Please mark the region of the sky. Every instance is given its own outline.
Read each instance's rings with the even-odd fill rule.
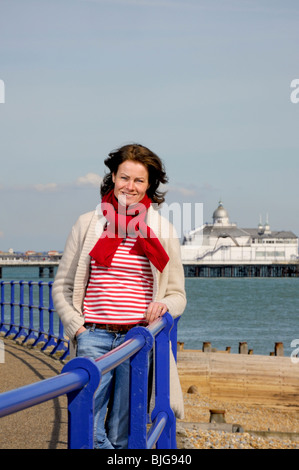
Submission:
[[[0,0],[0,148],[1,162],[0,185],[0,251],[63,250],[68,233],[80,214],[95,209],[100,202],[99,187],[105,171],[104,160],[110,151],[130,142],[141,143],[157,153],[164,162],[169,179],[166,203],[188,204],[192,209],[202,205],[204,222],[212,223],[212,214],[221,199],[232,222],[243,228],[253,228],[268,218],[272,230],[290,230],[299,236],[299,131],[299,3],[295,0],[5,0]],[[191,221],[183,226],[184,231],[193,228]]]

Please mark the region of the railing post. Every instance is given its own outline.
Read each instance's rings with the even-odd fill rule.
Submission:
[[[168,417],[166,425],[161,434],[157,442],[156,447],[158,449],[165,449],[176,448],[176,444],[173,438],[175,425],[175,419],[174,414],[170,406],[170,339],[170,332],[173,325],[173,317],[167,312],[163,317],[167,320],[167,325],[155,336],[155,407],[151,416],[153,422],[160,412],[166,412]]]
[[[87,385],[81,389],[70,392],[67,394],[68,400],[68,449],[92,449],[94,444],[94,394],[99,385],[101,378],[101,373],[94,360],[89,358],[77,357],[68,362],[61,371],[61,373],[72,371],[79,368],[86,370],[89,374],[90,379]]]
[[[43,282],[39,280],[38,284],[39,292],[39,303],[38,307],[39,313],[39,326],[38,337],[34,343],[33,346],[34,347],[38,346],[39,343],[42,343],[42,348],[46,344],[48,339],[47,338],[45,334],[44,326],[43,309],[44,311],[43,294]]]
[[[19,330],[18,334],[14,337],[14,341],[19,340],[22,338],[24,339],[26,337],[27,333],[24,327],[24,281],[20,280],[22,281],[19,281],[20,287],[19,306],[20,313]]]
[[[61,353],[60,360],[64,361],[69,354],[69,340],[65,339],[64,336],[64,328],[60,318],[59,321],[59,336],[57,340],[57,346],[51,351],[51,355],[53,355],[59,352]]]
[[[180,316],[174,319],[173,326],[170,331],[170,339],[172,348],[172,352],[174,357],[175,362],[177,363],[177,335],[178,323],[180,319]],[[172,448],[176,448],[176,419],[174,415],[174,420],[171,429],[171,444]]]
[[[7,330],[8,329],[4,326],[5,322],[5,281],[1,281],[1,317],[0,328],[0,332],[6,334]]]
[[[34,284],[33,281],[29,281],[28,285],[29,293],[29,302],[28,306],[29,310],[29,323],[28,334],[23,343],[25,345],[28,341],[32,341],[33,344],[37,339],[37,337],[34,332],[34,310],[33,312],[34,307],[33,292],[33,288]]]
[[[125,341],[136,338],[138,335],[142,335],[146,338],[143,346],[130,360],[130,416],[129,425],[128,448],[131,449],[147,449],[147,423],[148,387],[149,351],[153,348],[154,339],[152,334],[146,327],[135,327],[126,334]]]
[[[173,326],[171,329],[170,334],[170,339],[172,347],[172,352],[176,363],[177,361],[177,328],[178,322],[180,319],[180,317],[178,317],[174,319]]]
[[[66,341],[64,338],[64,330],[63,325],[60,318],[59,319],[59,330],[58,335],[57,342],[54,348],[51,352],[51,355],[61,352],[61,358],[62,362],[69,353],[69,347],[65,345]],[[55,338],[54,328],[53,323],[54,325],[54,319],[53,321],[54,313],[54,307],[52,295],[52,290],[53,282],[49,282],[48,284],[49,288],[49,306],[48,310],[49,314],[49,335],[53,335]]]
[[[49,313],[48,318],[48,332],[46,338],[46,342],[42,348],[42,351],[46,351],[47,349],[51,347],[55,348],[57,345],[57,343],[55,339],[53,321],[53,316],[51,311],[49,307],[48,312]],[[51,297],[49,292],[49,306],[50,306],[51,301]],[[48,287],[50,291],[50,283],[48,283]]]
[[[15,337],[17,335],[18,331],[15,326],[15,315],[14,317],[15,311],[15,281],[11,281],[10,284],[11,288],[10,303],[10,328],[8,332],[6,334],[7,337],[11,336]]]

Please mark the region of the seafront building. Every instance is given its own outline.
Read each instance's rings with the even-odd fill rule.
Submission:
[[[59,261],[61,258],[63,253],[53,250],[45,252],[38,252],[31,250],[24,252],[15,252],[12,248],[7,252],[0,251],[0,262],[16,263],[23,262],[29,263],[27,262],[50,261]]]
[[[230,223],[228,212],[220,201],[212,216],[213,222],[205,224],[189,232],[185,236],[181,246],[181,253],[186,276],[202,276],[206,277],[215,276],[278,276],[299,275],[298,238],[292,231],[272,231],[268,221],[263,226],[261,221],[257,228],[240,228],[234,223]]]

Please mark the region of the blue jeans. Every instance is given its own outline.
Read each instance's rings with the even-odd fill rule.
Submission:
[[[130,358],[114,369],[102,376],[100,384],[95,394],[94,439],[94,447],[104,449],[126,449],[128,444],[129,399],[130,363]],[[88,328],[87,330],[77,336],[77,356],[83,356],[95,359],[107,353],[123,343],[125,338],[125,334],[114,333],[99,329]]]

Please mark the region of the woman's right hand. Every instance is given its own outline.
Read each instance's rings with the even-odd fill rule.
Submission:
[[[75,337],[76,337],[81,333],[82,333],[87,329],[83,326],[81,326],[76,333]]]

